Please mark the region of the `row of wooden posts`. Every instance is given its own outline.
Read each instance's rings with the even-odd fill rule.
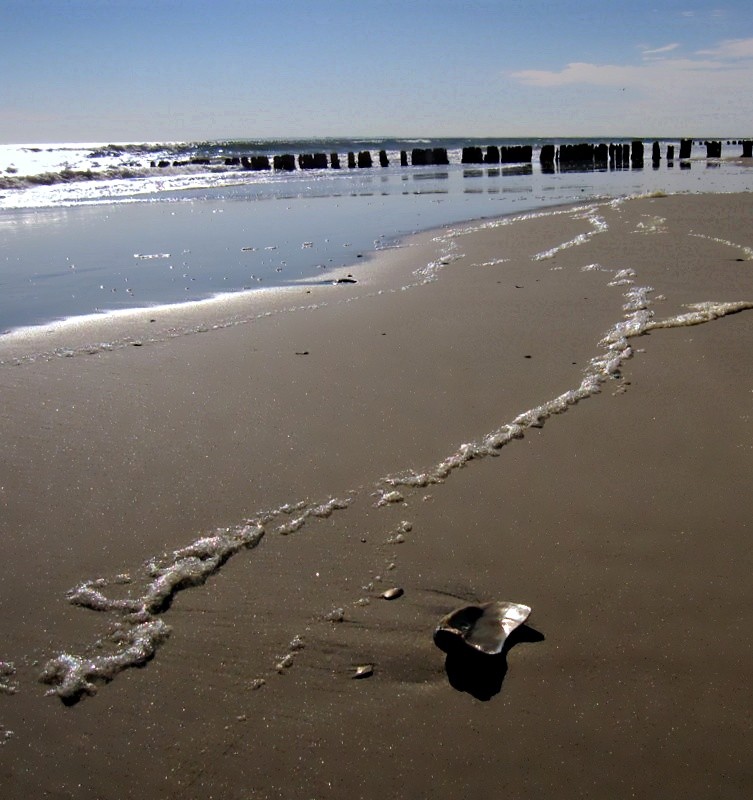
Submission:
[[[644,142],[635,139],[632,143],[610,144],[577,143],[560,145],[548,144],[542,146],[539,160],[543,168],[552,168],[556,165],[608,165],[618,167],[642,167],[644,162]],[[266,155],[225,157],[225,166],[235,166],[254,171],[288,171],[332,168],[339,169],[343,166],[338,153],[307,153],[296,156],[292,154],[273,155],[272,159]],[[495,164],[532,163],[533,149],[530,145],[504,146],[489,145],[485,148],[473,146],[462,148],[461,163],[466,164]],[[400,150],[400,166],[449,165],[447,148],[416,148],[409,152]],[[347,165],[349,169],[374,167],[371,150],[347,153]],[[210,158],[196,158],[185,161],[152,161],[151,166],[158,167],[210,164]],[[705,141],[707,158],[721,158],[722,141]],[[692,139],[681,139],[679,149],[679,160],[686,160],[691,157]],[[654,164],[660,163],[662,157],[659,141],[652,143],[651,159]],[[742,140],[742,157],[753,158],[753,140]],[[386,150],[379,150],[378,159],[381,168],[390,165]],[[669,163],[675,160],[675,145],[666,145],[666,158]]]

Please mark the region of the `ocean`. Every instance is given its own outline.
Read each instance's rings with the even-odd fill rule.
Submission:
[[[540,156],[542,146],[575,144],[575,140],[433,139],[371,139],[220,141],[192,143],[0,145],[0,332],[127,310],[185,303],[210,302],[229,294],[304,283],[331,283],[341,279],[358,281],[358,261],[368,252],[394,246],[407,234],[473,219],[489,218],[592,199],[650,193],[749,191],[753,182],[752,171],[733,160],[742,153],[738,140],[722,142],[721,158],[708,159],[705,143],[695,139],[689,160],[666,160],[667,146],[679,153],[679,140],[660,140],[661,161],[654,165],[650,159],[652,141],[645,140],[646,156],[643,168],[556,164],[552,170],[541,169]],[[253,156],[299,155],[338,153],[342,168],[255,171],[244,167]],[[530,163],[462,164],[463,147],[522,146],[533,149]],[[401,167],[400,152],[416,149],[445,149],[448,164]],[[348,168],[347,153],[370,153],[372,168]],[[389,163],[380,167],[379,152],[383,150]],[[616,137],[608,141],[626,145],[630,140]]]

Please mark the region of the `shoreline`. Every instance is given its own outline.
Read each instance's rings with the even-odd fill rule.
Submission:
[[[665,195],[650,193],[615,198],[553,204],[489,217],[464,219],[387,239],[380,248],[365,251],[352,261],[318,274],[317,279],[301,278],[284,285],[225,292],[196,300],[124,308],[67,317],[43,323],[9,329],[0,335],[0,364],[29,361],[57,356],[85,355],[135,344],[139,346],[180,336],[244,324],[275,314],[309,310],[330,304],[334,293],[347,294],[345,302],[356,302],[364,290],[382,292],[411,289],[433,279],[443,267],[452,263],[452,255],[444,251],[442,243],[454,237],[456,232],[483,226],[507,225],[528,217],[559,215],[605,204]],[[426,264],[416,265],[411,248],[424,249]],[[359,277],[352,285],[337,285],[339,278],[352,278],[352,271],[359,269]],[[343,298],[336,298],[335,303],[343,302]]]
[[[117,314],[136,305],[145,308],[241,292],[253,287],[305,281],[316,284],[325,268],[357,269],[356,252],[363,254],[392,239],[466,220],[498,217],[527,210],[661,191],[748,191],[750,171],[738,162],[693,165],[691,169],[653,169],[544,174],[538,171],[520,179],[488,165],[468,170],[457,164],[440,173],[433,167],[401,173],[393,168],[368,176],[368,170],[329,175],[299,173],[298,177],[248,184],[245,188],[219,187],[197,192],[176,189],[175,202],[91,204],[55,208],[54,192],[48,210],[1,213],[7,261],[4,299],[0,306],[3,330],[114,310]],[[170,181],[161,185],[163,200]],[[153,254],[138,260],[136,254]]]
[[[753,668],[747,476],[751,475],[749,351],[753,343],[753,311],[730,314],[705,325],[676,326],[688,303],[753,301],[753,243],[747,237],[751,195],[676,195],[606,202],[420,233],[420,244],[374,255],[391,267],[378,273],[376,289],[350,302],[366,285],[342,286],[344,302],[321,304],[314,314],[278,314],[237,326],[79,357],[0,364],[5,406],[0,422],[3,441],[4,572],[0,605],[12,610],[0,659],[14,663],[18,693],[0,697],[0,725],[15,733],[0,750],[0,782],[11,798],[54,790],[74,796],[123,797],[136,771],[156,795],[245,797],[431,795],[450,798],[495,787],[521,797],[643,796],[669,788],[706,798],[742,796],[752,785],[749,716],[742,698]],[[112,607],[104,613],[70,605],[65,593],[84,584],[108,597],[144,597],[154,576],[140,565],[163,554],[160,569],[198,537],[258,521],[265,536],[155,611],[173,631],[142,669],[125,669],[69,709],[37,683],[41,665],[60,652],[94,659],[119,649],[106,630],[129,623]],[[453,670],[430,637],[438,618],[466,601],[511,600],[533,606],[529,637],[510,649],[483,687]],[[595,393],[553,412],[541,407],[582,384],[606,352],[601,337],[630,321],[672,323],[630,338]],[[387,479],[405,473],[419,475],[512,423],[523,428],[502,447],[457,465],[440,483],[394,486]],[[435,281],[401,292],[409,268],[443,251],[453,260]],[[358,664],[374,665],[368,680],[350,680]],[[393,585],[405,594],[390,602],[379,595]],[[316,513],[332,498],[345,507]]]

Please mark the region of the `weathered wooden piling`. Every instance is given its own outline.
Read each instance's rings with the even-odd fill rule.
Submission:
[[[679,156],[680,160],[687,160],[691,158],[692,143],[692,139],[681,139],[680,144]]]
[[[330,153],[330,164],[332,169],[340,169],[340,160],[339,156],[336,152]]]
[[[271,169],[269,158],[265,155],[255,156],[250,157],[246,156],[241,156],[241,165],[244,170],[262,171]]]
[[[631,166],[634,168],[642,168],[644,161],[644,146],[642,141],[638,140],[633,140],[631,147]]]
[[[275,171],[294,171],[296,167],[295,164],[295,156],[291,154],[274,155],[273,162]]]
[[[674,151],[675,149],[673,145],[667,145],[666,157],[668,162],[673,162],[674,160]]]
[[[387,154],[385,150],[379,150],[379,158],[380,166],[384,168],[389,166],[389,160]]]
[[[401,167],[407,167],[408,165],[408,156],[407,151],[401,149],[400,154],[400,159]]]
[[[372,168],[372,157],[370,151],[360,151],[358,154],[358,168]]]
[[[431,163],[435,165],[449,165],[449,160],[446,148],[433,148],[431,151]]]
[[[308,153],[304,154],[300,154],[298,158],[298,162],[300,170],[321,169],[326,169],[328,165],[327,157],[325,153]]]
[[[532,160],[532,146],[525,145],[519,146],[502,146],[500,154],[500,159],[502,164],[519,163],[530,163]]]
[[[428,164],[427,150],[420,148],[414,148],[411,152],[411,164],[414,166],[424,166]]]
[[[605,169],[609,159],[609,150],[606,143],[600,143],[595,146],[594,151],[594,161],[597,166]]]
[[[483,163],[488,164],[500,164],[500,148],[494,145],[489,145],[483,159]]]
[[[658,141],[654,141],[652,145],[652,161],[654,165],[658,165],[661,159],[660,145]]]
[[[722,141],[706,141],[707,158],[721,158],[722,148]]]
[[[470,146],[462,148],[461,163],[466,164],[480,164],[484,162],[483,152],[481,147]]]
[[[448,165],[449,161],[446,148],[414,148],[411,153],[411,162],[413,166],[440,165]]]
[[[348,168],[353,170],[356,166],[356,160],[354,152],[348,152],[347,157]]]
[[[553,170],[555,161],[555,146],[552,144],[546,144],[541,147],[539,160],[543,170]]]
[[[576,144],[569,144],[561,145],[559,149],[559,156],[560,164],[566,166],[583,165],[581,166],[593,165],[594,159],[594,145],[590,143],[578,143]]]
[[[743,140],[741,143],[743,148],[742,153],[742,157],[747,158],[753,158],[753,140]]]

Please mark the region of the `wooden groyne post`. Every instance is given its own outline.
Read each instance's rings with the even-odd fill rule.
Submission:
[[[642,168],[644,160],[644,141],[634,140],[630,143],[616,143],[569,142],[561,145],[543,144],[540,149],[540,163],[543,172],[552,172],[559,166],[564,169]],[[326,169],[340,170],[341,160],[338,152],[322,153],[279,154],[272,157],[265,155],[241,156],[227,155],[222,160],[225,166],[255,171],[284,171]],[[530,145],[490,145],[484,147],[473,145],[462,147],[461,164],[531,164],[534,148]],[[449,165],[447,148],[435,147],[400,151],[400,167]],[[372,151],[347,152],[347,166],[351,169],[359,168],[368,169],[374,165]],[[209,165],[217,161],[201,155],[185,161],[151,161],[151,167],[163,168],[186,165]],[[704,141],[707,159],[720,159],[722,152],[722,142],[718,140]],[[679,160],[686,163],[691,157],[693,139],[680,139]],[[660,141],[651,142],[651,157],[654,168],[658,168],[662,158]],[[741,144],[743,158],[753,158],[753,139],[741,140],[726,143]],[[384,168],[391,165],[387,150],[381,148],[378,152],[379,165]],[[666,158],[669,166],[673,165],[675,157],[675,145],[667,145]]]
[[[722,148],[722,141],[705,141],[706,146],[707,158],[721,158]]]

